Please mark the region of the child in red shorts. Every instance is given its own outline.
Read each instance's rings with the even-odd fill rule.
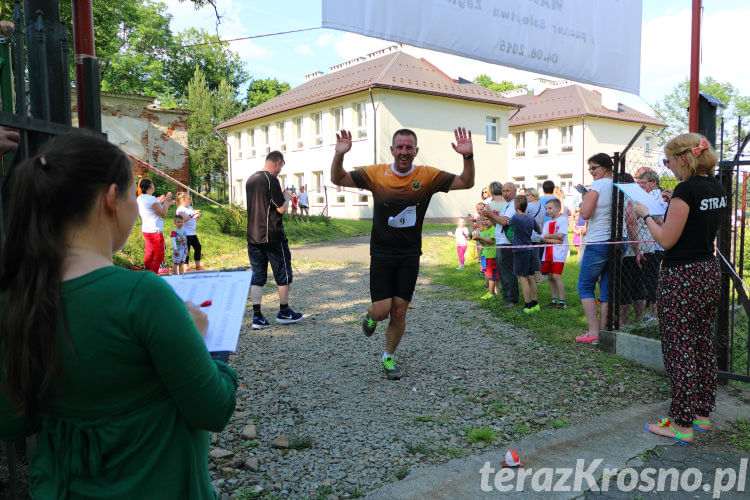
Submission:
[[[497,283],[499,277],[496,265],[495,226],[487,217],[481,219],[481,223],[482,231],[477,235],[472,238],[482,243],[482,256],[486,263],[485,276],[488,283],[488,292],[480,298],[485,300],[494,297],[497,292]]]
[[[542,234],[541,243],[550,245],[544,248],[541,273],[549,273],[549,284],[552,301],[548,306],[562,309],[566,308],[564,284],[561,276],[568,252],[568,224],[567,217],[560,215],[561,205],[559,199],[554,198],[546,202],[546,213],[552,219],[544,223]]]

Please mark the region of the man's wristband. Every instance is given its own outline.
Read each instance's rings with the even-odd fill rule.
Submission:
[[[471,154],[463,155],[463,159],[466,160],[474,159],[473,158],[473,153],[469,153]]]
[[[648,218],[652,218],[653,220],[653,217],[649,214],[648,214],[643,217],[643,219],[645,223]]]

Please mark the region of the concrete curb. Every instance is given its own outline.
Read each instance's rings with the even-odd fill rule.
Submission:
[[[602,351],[612,353],[624,358],[634,361],[648,368],[662,372],[665,372],[663,361],[661,345],[661,341],[618,331],[600,331],[600,342],[599,346]]]
[[[592,417],[592,421],[558,430],[545,430],[504,446],[499,450],[467,458],[454,460],[442,465],[416,468],[404,480],[384,486],[370,493],[367,498],[380,499],[463,499],[486,498],[535,498],[568,499],[580,497],[589,487],[585,479],[576,489],[572,476],[566,483],[574,491],[560,492],[536,492],[531,489],[531,473],[543,467],[576,469],[577,461],[583,459],[582,470],[588,470],[598,458],[602,461],[593,471],[594,478],[599,481],[605,469],[643,466],[639,454],[658,445],[678,444],[645,431],[644,424],[656,422],[668,413],[669,401],[645,405],[638,405],[619,411],[610,412],[599,417]],[[493,491],[482,491],[480,470],[487,462],[496,472],[501,466],[507,449],[517,450],[526,470],[533,469],[525,479],[523,491],[500,492],[494,487],[495,474],[489,474],[488,485]],[[750,405],[720,390],[717,399],[718,413],[712,414],[712,421],[721,426],[736,418],[750,413]],[[503,484],[516,487],[517,469],[511,479]],[[560,474],[554,474],[553,485],[558,479]]]

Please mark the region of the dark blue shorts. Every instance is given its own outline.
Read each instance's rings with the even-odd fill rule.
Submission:
[[[538,253],[536,259],[534,255],[536,250],[529,249],[520,251],[513,252],[513,273],[517,276],[530,276],[535,274],[536,270],[536,262],[538,259]]]
[[[280,286],[291,284],[293,279],[291,263],[291,256],[287,241],[281,241],[262,244],[248,244],[248,255],[252,270],[252,274],[251,285],[264,286],[267,281],[267,274],[268,264],[270,263],[276,284]]]

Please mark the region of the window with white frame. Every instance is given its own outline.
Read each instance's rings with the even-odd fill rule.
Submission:
[[[323,171],[313,171],[312,174],[312,203],[316,205],[322,205],[325,203],[324,186],[324,182]]]
[[[234,137],[235,137],[234,143],[236,152],[235,153],[235,157],[239,159],[243,158],[243,154],[241,138],[241,132],[236,132]]]
[[[286,180],[286,175],[280,175],[276,178],[278,178],[282,191],[286,189],[287,185]]]
[[[331,115],[332,133],[332,141],[335,142],[337,133],[344,128],[343,111],[344,111],[342,107],[334,108],[330,110]]]
[[[286,151],[287,147],[286,148],[285,126],[285,122],[281,121],[276,123],[277,133],[277,138],[279,145],[279,151]]]
[[[559,185],[561,190],[567,195],[572,194],[573,192],[573,188],[572,173],[567,173],[565,174],[559,174]]]
[[[243,200],[243,187],[244,187],[242,179],[235,179],[234,185],[233,200],[234,205],[241,205]]]
[[[573,142],[572,138],[573,132],[573,126],[568,126],[560,127],[561,141],[561,152],[569,152],[573,150]]]
[[[256,157],[255,142],[255,128],[251,128],[247,130],[248,144],[248,157]]]
[[[518,190],[525,187],[525,178],[524,176],[520,176],[518,177],[513,177],[513,182],[516,188],[516,190]]]
[[[323,143],[322,130],[322,113],[315,113],[311,115],[311,120],[313,141],[315,145],[320,145]]]
[[[486,143],[497,143],[498,141],[497,131],[498,125],[498,118],[494,117],[486,117]]]
[[[304,175],[303,173],[299,173],[294,175],[295,180],[295,184],[294,185],[296,186],[298,193],[300,189],[304,184]]]
[[[537,131],[537,155],[546,155],[548,152],[548,129],[542,129]]]
[[[543,192],[542,184],[548,179],[548,175],[537,175],[539,176],[535,176],[536,184],[536,188],[539,193]]]
[[[514,133],[514,147],[515,157],[525,157],[525,132],[520,132],[518,133]]]
[[[366,103],[364,102],[354,104],[355,120],[355,133],[357,138],[363,138],[367,137]]]
[[[262,128],[263,139],[264,145],[264,150],[265,154],[271,153],[270,152],[270,137],[269,126],[265,124]]]
[[[650,155],[651,153],[651,138],[647,136],[644,140],[644,154],[646,155]]]
[[[303,117],[298,117],[294,119],[294,136],[296,148],[299,149],[304,146],[303,137]]]
[[[346,200],[344,189],[342,186],[337,186],[334,197],[334,204],[339,205],[344,205]]]

